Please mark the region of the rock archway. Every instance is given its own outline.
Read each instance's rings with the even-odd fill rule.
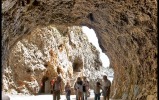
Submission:
[[[157,98],[157,34],[157,0],[151,0],[151,2],[148,0],[143,1],[141,0],[133,0],[135,1],[127,0],[59,0],[61,1],[55,0],[11,0],[2,0],[2,64],[3,68],[8,67],[8,61],[7,61],[9,53],[17,42],[30,33],[37,27],[43,27],[51,25],[56,25],[54,26],[63,25],[68,26],[79,25],[77,26],[85,25],[95,30],[99,39],[100,46],[104,52],[106,52],[110,59],[110,63],[114,70],[114,80],[112,86],[112,98],[121,98],[129,100],[133,100],[135,99],[142,100],[146,99],[148,100]]]

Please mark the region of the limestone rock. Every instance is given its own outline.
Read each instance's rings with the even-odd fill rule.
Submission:
[[[14,86],[16,91],[20,93],[27,94],[36,94],[38,93],[40,89],[40,85],[42,82],[42,78],[44,77],[48,77],[50,82],[54,77],[58,77],[56,76],[60,74],[63,80],[63,85],[67,81],[71,81],[71,85],[73,86],[75,81],[77,77],[81,76],[85,76],[91,79],[99,77],[100,77],[104,74],[97,72],[102,66],[101,62],[99,58],[99,53],[95,48],[94,46],[89,43],[87,38],[80,27],[68,27],[66,31],[65,32],[68,33],[64,35],[64,32],[60,31],[58,31],[63,29],[63,28],[48,26],[49,27],[34,30],[32,33],[16,43],[9,55],[9,59],[8,59],[10,67],[5,67],[3,81],[6,86],[4,86],[4,91],[8,91],[13,88],[9,88],[9,87]],[[10,68],[10,74],[6,69]],[[8,79],[8,78],[12,79],[12,84]],[[52,86],[48,86],[49,92]]]
[[[154,95],[156,98],[157,92],[157,53],[157,6],[158,0],[94,0],[2,0],[2,65],[3,71],[7,70],[11,72],[5,74],[12,76],[8,78],[11,82],[16,79],[10,78],[17,75],[12,75],[12,66],[8,65],[9,54],[11,50],[19,40],[26,36],[38,27],[47,27],[50,25],[58,26],[63,25],[67,27],[70,26],[78,26],[85,25],[89,27],[94,29],[97,34],[101,49],[107,54],[110,59],[110,63],[113,68],[114,72],[114,80],[112,86],[112,91],[111,95],[113,98],[128,98],[128,100],[135,100],[137,97],[141,100],[146,99],[150,95]],[[77,45],[74,41],[70,40],[75,49]],[[38,70],[42,70],[44,68],[43,65],[38,65],[41,66]],[[27,56],[27,60],[31,56],[24,51]],[[42,56],[38,52],[36,58]],[[138,86],[138,92],[136,92],[136,86]],[[128,97],[124,95],[128,93]],[[22,67],[26,65],[21,64]],[[52,60],[56,62],[56,59]],[[24,73],[24,75],[29,76]]]

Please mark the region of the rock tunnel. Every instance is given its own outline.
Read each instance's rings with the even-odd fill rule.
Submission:
[[[58,26],[62,25],[66,27],[71,26],[86,26],[94,29],[97,35],[99,42],[101,48],[103,52],[107,54],[110,60],[110,63],[114,70],[114,80],[112,84],[111,91],[111,98],[121,98],[127,100],[157,100],[157,41],[157,0],[118,0],[2,0],[2,64],[2,69],[8,67],[8,61],[9,53],[13,48],[16,43],[24,37],[28,35],[37,28],[41,28],[49,26],[49,25]]]

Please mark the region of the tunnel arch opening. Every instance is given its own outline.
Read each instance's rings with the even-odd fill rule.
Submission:
[[[102,68],[103,66],[102,70],[103,68],[108,71],[107,72],[108,79],[110,79],[112,83],[114,76],[114,72],[111,66],[110,65],[110,61],[108,57],[105,53],[102,52],[102,49],[99,45],[98,38],[94,30],[95,29],[90,28],[86,26],[82,26],[82,30],[84,34],[85,33],[87,35],[89,42],[93,44],[100,53],[100,58],[102,62]]]
[[[73,75],[78,74],[80,76],[82,76],[82,74],[80,74],[84,72],[84,67],[85,67],[84,65],[85,61],[84,63],[84,58],[80,55],[76,55],[78,56],[73,57],[75,56],[68,58],[71,59],[73,70]],[[63,73],[62,69],[63,71],[63,69],[60,68],[62,67],[55,64],[57,63],[56,60],[58,57],[58,56],[53,54],[53,50],[52,52],[47,49],[49,54],[50,54],[50,57],[54,56],[50,61],[50,63],[46,62],[45,64],[44,62],[44,66],[47,70],[48,68],[49,70],[50,66],[56,66],[55,70],[56,72],[52,72],[54,73],[58,72],[57,73],[58,75]],[[42,36],[40,35],[34,34],[36,38],[36,39],[34,38],[33,42],[38,41],[37,45],[38,43],[37,47],[40,48],[44,47],[45,46],[41,45],[43,43],[39,41]],[[43,83],[43,87],[39,87],[42,89],[43,92],[45,88],[45,81],[47,80],[43,80],[42,83]],[[40,57],[41,53],[36,51],[34,51],[34,55],[35,54]],[[58,47],[59,44],[61,47],[61,43],[60,42],[57,46],[58,49],[59,45]],[[44,78],[47,76],[45,75],[42,77]],[[48,76],[50,80],[52,77]],[[76,26],[79,27],[81,28],[81,26]],[[42,35],[44,36],[44,32]],[[63,51],[59,52],[59,53],[63,53],[61,52]],[[32,34],[27,34],[29,35],[33,34],[31,33]],[[30,39],[31,38],[27,37],[28,38]],[[31,40],[28,41],[31,42]],[[24,42],[27,43],[27,41]],[[89,55],[90,54],[86,55],[89,56]],[[53,65],[51,64],[52,62],[53,64]],[[38,76],[37,76],[35,77],[40,77]],[[98,70],[100,69],[99,67]],[[34,30],[33,32],[35,32]],[[26,38],[25,36],[24,38]],[[30,48],[32,48],[31,46]],[[44,91],[43,93],[45,93]],[[92,36],[92,33],[91,34]],[[50,74],[50,71],[49,72]]]
[[[145,1],[136,1],[132,2],[120,0],[114,0],[116,1],[109,0],[93,1],[89,0],[79,1],[70,0],[66,3],[62,2],[62,6],[58,0],[53,0],[57,2],[46,2],[41,0],[36,4],[34,4],[38,2],[32,2],[28,4],[29,2],[17,5],[16,1],[14,2],[6,0],[3,0],[2,8],[3,18],[2,24],[3,28],[2,41],[2,64],[4,69],[7,65],[8,67],[7,62],[8,54],[14,43],[17,38],[24,34],[28,34],[28,30],[35,26],[43,25],[44,26],[50,24],[59,24],[72,25],[76,24],[76,25],[90,24],[97,29],[101,37],[101,42],[107,42],[103,36],[108,36],[108,38],[112,38],[109,44],[111,45],[118,46],[118,48],[108,48],[109,53],[112,53],[110,56],[113,63],[113,67],[115,71],[115,80],[114,87],[118,89],[114,94],[120,98],[122,94],[126,93],[130,94],[129,99],[131,98],[135,99],[137,97],[133,95],[135,86],[138,85],[135,81],[138,81],[140,86],[139,85],[140,91],[139,100],[143,96],[152,97],[156,98],[157,89],[149,88],[150,87],[156,86],[156,83],[152,84],[147,84],[146,89],[142,89],[146,85],[142,85],[143,82],[147,83],[152,81],[151,79],[156,82],[155,73],[157,68],[156,65],[157,58],[153,58],[153,54],[157,52],[156,41],[157,37],[156,32],[156,21],[157,16],[156,12],[157,4],[156,0],[151,2]],[[116,40],[116,35],[127,35],[122,38],[127,40],[123,42],[125,48],[122,49],[123,46],[119,44]],[[148,42],[143,42],[147,45],[138,45],[141,40],[147,38]],[[146,68],[150,67],[149,65],[151,63],[153,70],[149,75]],[[126,72],[130,67],[135,72],[130,74]],[[131,87],[127,89],[127,85],[131,85]],[[126,61],[131,64],[125,64],[125,60]],[[122,54],[118,51],[122,51],[125,50]],[[150,60],[152,54],[153,61]],[[141,51],[139,55],[137,51]],[[106,31],[110,33],[103,32],[101,31]],[[130,82],[128,81],[125,82],[125,80],[130,80]],[[144,59],[148,57],[148,60]],[[142,76],[137,78],[136,76]],[[119,86],[123,84],[123,87]],[[123,57],[122,60],[120,57]],[[149,42],[149,40],[153,42]],[[150,51],[150,55],[148,55]],[[120,55],[125,55],[121,56]]]

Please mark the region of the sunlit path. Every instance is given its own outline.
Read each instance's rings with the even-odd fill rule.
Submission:
[[[53,96],[51,95],[43,95],[29,96],[21,96],[15,95],[11,95],[10,98],[10,100],[53,100]],[[62,98],[59,100],[66,100],[65,97],[65,95],[61,95],[60,97]],[[71,100],[75,100],[75,95],[71,95]]]
[[[10,97],[10,100],[53,100],[53,99],[52,95],[44,95],[30,96],[20,96],[16,95],[12,95],[8,97]],[[65,95],[61,95],[61,99],[59,100],[66,100],[65,97]],[[94,96],[90,96],[89,98],[88,96],[88,100],[94,100]],[[71,100],[76,100],[75,97],[75,95],[71,95]],[[120,99],[109,99],[112,100],[122,100]],[[102,100],[102,96],[101,95],[101,100]]]
[[[53,96],[51,95],[34,95],[30,96],[26,95],[9,95],[10,99],[11,100],[53,100]],[[91,93],[90,97],[88,97],[88,100],[94,100],[94,95],[92,90]],[[62,98],[59,100],[66,100],[66,99],[65,95],[61,95],[60,97]],[[76,96],[75,95],[71,95],[71,100],[76,100]],[[122,100],[120,99],[109,99],[112,100]],[[102,100],[102,96],[101,95],[101,100]]]

